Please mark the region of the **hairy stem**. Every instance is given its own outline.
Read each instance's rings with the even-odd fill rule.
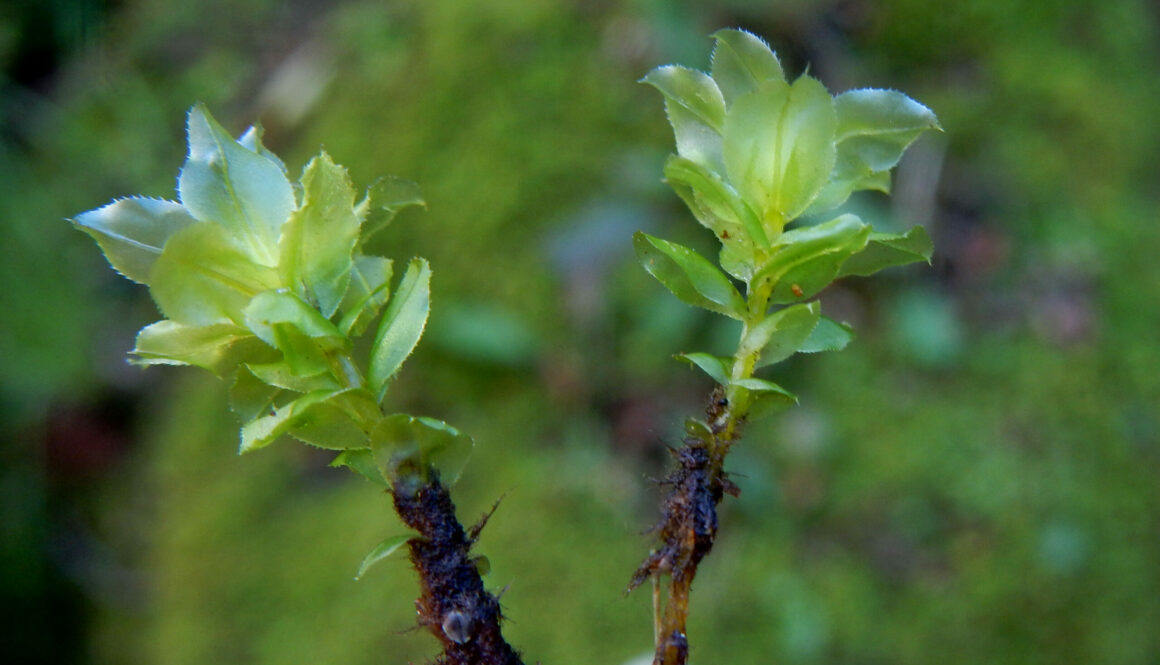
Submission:
[[[498,598],[485,589],[480,574],[477,559],[470,556],[470,550],[489,515],[484,517],[479,524],[466,531],[455,516],[455,508],[446,487],[442,485],[435,469],[428,467],[425,480],[419,473],[396,479],[392,493],[395,509],[404,522],[421,535],[408,541],[411,562],[420,576],[421,595],[416,601],[419,622],[443,644],[443,654],[434,662],[438,665],[523,665],[519,655],[503,638],[500,627],[502,616]]]

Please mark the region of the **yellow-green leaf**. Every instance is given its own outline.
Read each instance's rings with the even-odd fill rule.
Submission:
[[[390,381],[417,344],[424,331],[430,307],[430,267],[425,259],[417,258],[412,260],[400,282],[381,322],[372,347],[368,377],[369,385],[380,401],[383,397]]]
[[[189,155],[179,177],[178,188],[181,204],[199,221],[220,225],[237,238],[254,261],[272,267],[278,260],[277,246],[281,228],[296,206],[292,187],[279,165],[237,141],[217,123],[203,106],[197,105],[190,110],[188,118]]]
[[[150,270],[170,236],[197,221],[180,204],[166,200],[136,197],[117,200],[101,208],[80,214],[71,223],[94,238],[112,267],[126,278],[139,283],[148,283]]]
[[[732,29],[722,29],[712,35],[716,42],[711,59],[711,74],[728,105],[737,98],[753,90],[764,81],[772,79],[784,81],[784,73],[776,56],[765,42],[748,31]]]
[[[675,295],[684,302],[740,320],[745,316],[745,301],[731,281],[707,260],[689,248],[638,231],[634,236],[634,247],[638,260],[643,267]]]
[[[342,301],[350,281],[353,253],[359,233],[359,220],[354,209],[354,191],[345,169],[335,164],[327,153],[323,152],[308,163],[302,177],[303,205],[290,216],[282,231],[279,247],[280,255],[279,270],[285,283],[291,286],[299,296],[316,305],[324,318],[332,316]]]

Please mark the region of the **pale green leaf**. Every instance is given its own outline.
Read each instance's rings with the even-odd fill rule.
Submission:
[[[732,29],[722,29],[713,34],[716,43],[711,60],[711,74],[728,105],[739,97],[755,89],[763,82],[770,79],[785,80],[782,68],[776,56],[764,41],[747,31]]]
[[[703,442],[708,442],[713,440],[714,436],[710,427],[707,423],[701,420],[693,418],[688,418],[685,422],[685,432],[688,437],[691,437]]]
[[[232,321],[238,324],[244,324],[243,309],[256,294],[278,286],[276,271],[253,262],[250,256],[225,229],[215,224],[199,223],[188,226],[171,236],[153,266],[148,280],[151,294],[166,317],[183,324],[201,326]]]
[[[369,385],[379,399],[383,398],[390,381],[404,361],[413,351],[424,331],[430,307],[430,269],[426,260],[418,258],[411,260],[382,319],[372,348],[368,376]]]
[[[336,391],[318,391],[303,396],[274,409],[270,413],[260,416],[242,426],[239,453],[250,452],[266,446],[285,435],[295,425],[295,421],[303,419],[314,408],[334,395]]]
[[[322,373],[310,376],[302,376],[294,373],[294,368],[284,360],[279,362],[256,364],[247,364],[247,368],[256,378],[265,383],[278,388],[301,393],[306,393],[325,390],[338,390],[342,387],[334,377],[327,373]]]
[[[675,105],[688,111],[702,123],[718,132],[722,129],[726,112],[725,101],[717,85],[711,77],[702,72],[676,65],[667,65],[652,69],[641,81],[653,86]]]
[[[726,385],[729,383],[729,360],[701,352],[685,353],[677,354],[677,358],[699,368],[712,378],[719,384]]]
[[[763,289],[768,283],[773,285],[771,302],[775,304],[794,302],[811,297],[834,280],[843,263],[851,256],[865,247],[872,228],[853,215],[847,214],[822,224],[787,231],[780,238],[769,261],[763,265],[753,279],[753,284],[760,284]]]
[[[731,281],[712,264],[691,249],[638,231],[633,238],[637,259],[645,269],[682,301],[740,320],[745,316],[745,301]]]
[[[822,316],[809,336],[796,351],[800,353],[812,353],[841,350],[847,346],[854,336],[852,327],[847,324],[835,321],[826,317]]]
[[[211,117],[203,106],[197,105],[189,111],[188,126],[189,155],[179,177],[178,188],[181,204],[199,221],[219,224],[240,240],[242,245],[256,262],[269,266],[275,266],[278,260],[277,245],[281,228],[296,206],[292,185],[277,164],[236,141]]]
[[[283,174],[288,174],[288,170],[282,160],[274,153],[265,147],[261,140],[263,136],[264,131],[261,125],[253,125],[246,130],[238,139],[239,144],[265,158],[279,167]]]
[[[373,565],[391,556],[415,536],[408,534],[404,534],[388,538],[376,545],[364,558],[354,579],[359,581]]]
[[[349,350],[349,340],[328,320],[294,294],[281,289],[263,292],[253,298],[245,312],[247,326],[260,338],[272,346],[277,347],[277,339],[272,327],[276,324],[288,324],[306,336],[317,340],[325,350]]]
[[[196,222],[181,205],[175,202],[150,198],[132,197],[117,200],[101,208],[83,213],[71,220],[74,225],[94,238],[112,267],[123,276],[138,283],[147,283],[150,271],[166,242],[174,233]]]
[[[301,441],[324,449],[337,450],[366,448],[369,444],[369,435],[381,419],[382,414],[374,397],[367,389],[352,388],[337,392],[327,400],[310,408],[308,412],[294,422],[288,433]]]
[[[257,378],[245,365],[238,369],[229,393],[230,408],[245,424],[262,416],[272,414],[276,407],[276,402],[283,393],[282,389],[268,384]]]
[[[796,396],[773,382],[755,378],[750,378],[737,381],[731,384],[745,389],[750,392],[750,400],[748,414],[748,419],[754,421],[771,414],[783,410],[799,402]]]
[[[416,417],[406,414],[394,414],[383,418],[371,435],[370,445],[382,475],[395,482],[404,477],[418,477],[426,480],[429,468],[437,468],[445,484],[453,484],[458,477],[470,454],[473,445],[472,438],[444,422],[432,418]]]
[[[771,314],[746,332],[740,343],[738,351],[739,355],[744,356],[759,354],[755,369],[779,362],[796,352],[817,325],[820,315],[820,304],[816,301],[786,307]]]
[[[933,244],[923,226],[916,226],[903,234],[890,234],[873,232],[869,235],[867,247],[850,257],[841,267],[838,276],[852,275],[865,276],[875,273],[885,268],[919,262],[929,263],[933,252]]]
[[[682,157],[717,172],[724,171],[722,129],[725,116],[725,102],[712,79],[701,72],[678,66],[671,65],[654,69],[641,81],[656,87],[665,97],[666,114],[673,129],[678,154]]]
[[[836,123],[832,98],[819,81],[803,75],[791,85],[780,79],[767,79],[754,90],[738,98],[729,110],[725,123],[724,158],[729,179],[745,199],[757,208],[772,235],[780,231],[785,222],[798,217],[810,204],[827,182],[835,162],[834,132]]]
[[[353,414],[352,402],[368,401],[373,405],[374,401],[367,392],[360,389],[347,389],[340,391],[318,391],[309,393],[275,409],[271,413],[259,417],[245,424],[242,429],[240,451],[244,453],[264,447],[285,435],[289,434],[315,446],[335,450],[351,448],[366,448],[368,444],[367,433],[357,420],[361,420],[361,414]]]
[[[871,171],[886,171],[896,166],[905,149],[925,131],[940,128],[937,119],[931,110],[897,90],[859,89],[844,92],[833,99],[837,120],[835,138],[844,149],[857,153]]]
[[[421,206],[425,208],[427,204],[423,198],[419,187],[415,182],[392,176],[379,179],[368,188],[364,197],[355,207],[355,212],[361,224],[359,244],[365,243],[370,237],[390,224],[399,211],[411,206]]]
[[[757,261],[755,251],[751,244],[740,242],[724,242],[718,256],[719,263],[724,271],[733,277],[748,284],[752,279]]]
[[[344,314],[338,326],[342,332],[352,338],[362,335],[390,298],[389,284],[392,276],[393,262],[388,259],[376,256],[358,255],[352,265],[350,284],[340,309]]]
[[[833,99],[837,122],[835,136],[837,153],[834,170],[825,189],[810,208],[810,213],[820,213],[834,208],[845,202],[852,192],[862,190],[890,191],[889,171],[898,164],[905,149],[927,130],[940,129],[937,119],[931,110],[898,91],[873,89],[862,89],[845,92]]]
[[[323,316],[328,318],[334,314],[346,293],[352,266],[352,256],[359,233],[359,221],[354,209],[354,191],[345,169],[335,164],[327,153],[323,152],[308,163],[302,177],[303,205],[292,214],[282,230],[279,248],[280,253],[279,270],[285,283],[308,302],[315,303]]]
[[[284,360],[295,374],[303,377],[316,375],[331,368],[326,353],[337,351],[343,353],[349,352],[350,342],[330,321],[295,295],[285,290],[263,292],[254,297],[244,311],[246,326],[263,341],[282,352]]]
[[[220,376],[225,375],[241,362],[269,356],[265,348],[250,331],[232,323],[213,324],[206,326],[189,326],[170,320],[162,320],[145,327],[137,335],[132,362],[141,365],[191,365],[205,368]]]
[[[719,131],[705,124],[690,111],[670,100],[665,100],[666,115],[673,129],[677,153],[680,157],[703,166],[707,170],[719,173],[725,172],[723,154],[723,139]]]
[[[384,478],[376,463],[373,452],[370,448],[358,448],[341,451],[328,466],[335,467],[340,467],[344,466],[351,469],[365,478],[379,485],[389,486],[389,482]]]
[[[752,209],[738,194],[736,190],[717,173],[699,164],[679,156],[670,156],[665,165],[664,172],[667,181],[686,203],[700,222],[715,233],[725,245],[740,243],[768,248],[769,242],[759,219]]]

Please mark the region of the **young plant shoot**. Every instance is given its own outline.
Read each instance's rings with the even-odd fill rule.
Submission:
[[[235,140],[199,105],[188,112],[188,158],[178,177],[178,201],[131,197],[79,215],[72,222],[95,239],[115,271],[147,287],[165,318],[140,330],[131,361],[141,365],[194,365],[232,381],[231,406],[241,419],[240,453],[253,452],[287,436],[336,453],[333,466],[346,466],[390,491],[397,513],[420,537],[388,538],[367,556],[359,573],[405,544],[421,580],[418,619],[445,646],[439,664],[518,664],[521,659],[500,635],[499,601],[482,587],[478,559],[468,553],[483,524],[466,531],[456,518],[444,481],[454,482],[473,445],[469,437],[440,420],[384,411],[384,399],[394,376],[420,340],[428,317],[430,269],[424,258],[411,259],[392,290],[393,261],[364,253],[365,242],[408,206],[425,205],[415,184],[395,178],[380,179],[358,201],[347,172],[323,152],[308,162],[298,183],[289,181],[285,165],[261,144],[261,130],[253,127]],[[374,329],[374,339],[365,356],[357,352],[353,340]]]
[[[420,577],[419,621],[444,647],[436,662],[447,665],[518,665],[521,657],[502,637],[499,600],[484,588],[479,572],[486,560],[470,552],[487,518],[467,530],[458,522],[448,491],[472,448],[471,439],[443,421],[386,410],[385,399],[392,380],[423,334],[428,315],[431,268],[417,257],[396,272],[392,260],[365,253],[366,241],[406,207],[425,205],[415,184],[395,178],[379,180],[359,200],[347,172],[323,152],[308,162],[298,183],[291,183],[284,163],[261,143],[261,130],[253,127],[235,140],[199,105],[188,113],[188,158],[179,175],[177,201],[131,197],[79,215],[72,222],[95,239],[114,270],[147,286],[164,318],[139,331],[131,362],[143,365],[193,365],[231,381],[231,406],[241,419],[240,453],[256,451],[286,437],[336,453],[333,466],[345,466],[388,490],[400,519],[419,534],[387,538],[365,558],[358,574],[405,545]],[[717,382],[704,419],[688,419],[658,526],[661,543],[634,573],[629,589],[653,580],[655,605],[655,665],[683,665],[689,659],[686,626],[690,588],[699,563],[712,547],[718,527],[717,506],[725,494],[739,493],[724,471],[724,460],[746,422],[796,402],[792,393],[755,373],[792,355],[842,349],[853,338],[849,326],[825,317],[816,296],[835,279],[930,259],[932,244],[921,226],[902,234],[879,233],[853,214],[835,212],[858,190],[890,191],[890,171],[913,140],[939,125],[932,111],[896,91],[862,89],[832,97],[819,81],[804,75],[789,83],[774,53],[757,37],[739,30],[718,31],[709,74],[673,65],[657,68],[642,79],[662,92],[677,148],[664,167],[665,177],[697,218],[722,243],[717,265],[684,246],[640,232],[633,239],[642,266],[682,301],[742,322],[737,348],[731,358],[696,352],[679,355]],[[807,226],[799,218],[833,218]],[[374,331],[369,347],[354,341]]]
[[[686,623],[690,589],[699,561],[711,550],[718,527],[716,508],[725,493],[739,493],[722,466],[744,423],[797,402],[792,393],[755,373],[792,355],[843,349],[853,337],[849,326],[825,317],[816,296],[835,280],[849,275],[866,276],[885,268],[931,259],[932,244],[921,225],[903,234],[879,233],[855,214],[837,212],[855,190],[891,191],[891,172],[906,148],[925,131],[940,128],[933,112],[898,91],[859,88],[833,97],[818,80],[805,75],[788,82],[776,56],[760,38],[738,29],[716,32],[709,74],[674,65],[655,68],[642,80],[661,91],[677,147],[664,166],[665,178],[703,226],[722,243],[717,266],[687,247],[639,232],[633,237],[637,258],[645,269],[682,301],[742,322],[736,351],[730,358],[690,352],[677,356],[702,370],[717,383],[704,419],[688,419],[683,447],[675,452],[676,468],[666,480],[671,489],[664,502],[658,530],[661,542],[631,578],[630,590],[652,578],[656,603],[656,665],[678,665],[688,662]],[[800,218],[829,215],[834,218],[813,225],[793,224]],[[662,609],[661,578],[669,578]]]

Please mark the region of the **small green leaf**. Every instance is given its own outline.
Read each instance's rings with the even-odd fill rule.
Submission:
[[[402,209],[412,206],[426,207],[426,202],[423,198],[419,187],[415,182],[392,176],[378,179],[369,187],[363,199],[355,206],[355,212],[361,224],[359,245],[363,244],[373,235],[387,226]]]
[[[869,235],[867,247],[850,257],[840,268],[838,276],[852,275],[865,276],[870,275],[888,267],[908,264],[922,261],[929,264],[933,251],[933,244],[923,226],[915,226],[904,234],[890,234],[873,232]]]
[[[264,447],[286,434],[290,434],[303,441],[322,448],[337,450],[352,448],[364,448],[368,446],[367,434],[351,414],[352,404],[363,401],[375,402],[366,391],[359,389],[348,389],[339,391],[318,391],[309,393],[275,409],[272,413],[258,417],[242,427],[240,452],[244,453]]]
[[[689,437],[705,442],[713,440],[714,436],[709,425],[700,419],[688,418],[685,422],[685,434]]]
[[[668,65],[654,68],[640,81],[653,86],[663,94],[667,100],[688,111],[706,126],[720,133],[724,123],[726,111],[725,100],[713,79],[702,72],[676,65]]]
[[[654,69],[641,81],[655,87],[664,94],[666,114],[673,129],[678,155],[716,172],[724,172],[722,130],[725,114],[725,102],[712,79],[702,72],[671,65]]]
[[[302,298],[317,304],[322,316],[328,318],[334,314],[346,293],[351,276],[352,256],[359,233],[359,221],[354,209],[354,191],[345,169],[335,164],[327,153],[323,152],[308,163],[302,177],[303,205],[290,216],[282,231],[279,248],[280,252],[279,269],[283,279]]]
[[[769,280],[773,285],[771,302],[775,304],[794,302],[811,297],[835,279],[842,264],[851,256],[865,247],[872,228],[853,215],[846,214],[828,222],[785,232],[780,238],[769,261],[762,266],[753,280],[754,284]]]
[[[835,137],[837,154],[834,170],[826,187],[808,210],[812,214],[824,212],[843,204],[853,191],[863,190],[890,191],[890,169],[897,165],[906,148],[928,129],[940,129],[936,116],[928,108],[897,91],[860,88],[839,95],[833,100],[837,121]]]
[[[770,79],[785,80],[782,68],[776,56],[764,41],[747,31],[732,29],[722,29],[713,34],[716,43],[711,60],[711,73],[727,104],[731,104],[737,98],[755,89],[763,82]]]
[[[246,366],[241,366],[237,372],[229,394],[231,409],[245,424],[262,416],[271,414],[275,408],[275,402],[284,391],[277,387],[269,385],[256,377]]]
[[[275,266],[278,259],[277,246],[281,228],[296,206],[293,189],[286,176],[276,163],[234,140],[209,114],[203,106],[197,105],[190,110],[188,118],[189,155],[179,177],[178,189],[181,203],[197,220],[221,225],[240,241],[254,261],[267,266]]]
[[[261,125],[253,125],[246,130],[238,139],[238,143],[244,147],[256,153],[272,162],[280,168],[284,175],[289,173],[283,161],[274,153],[266,148],[261,139],[264,133],[264,131]]]
[[[740,320],[745,316],[745,301],[731,281],[707,260],[689,248],[637,231],[634,235],[634,247],[638,260],[645,269],[682,301]]]
[[[361,336],[390,298],[389,282],[392,276],[393,262],[385,258],[375,256],[359,255],[352,266],[350,284],[340,309],[344,314],[338,326],[341,331],[350,337]]]
[[[381,322],[372,347],[368,377],[369,385],[381,402],[391,379],[404,361],[414,349],[423,333],[429,313],[430,268],[426,260],[417,257],[411,261],[395,292]]]
[[[333,324],[295,295],[284,290],[262,292],[254,297],[244,312],[247,327],[268,344],[281,351],[290,369],[299,376],[311,376],[331,368],[324,354],[331,351],[349,352],[350,342]]]
[[[266,446],[288,433],[295,424],[295,420],[303,418],[314,407],[333,396],[335,391],[319,391],[305,395],[247,423],[242,427],[239,453],[246,453]]]
[[[875,89],[859,89],[842,93],[833,99],[837,121],[835,138],[842,149],[858,155],[871,171],[886,171],[896,166],[904,150],[925,131],[940,128],[937,119],[931,110],[898,91]]]
[[[371,435],[370,442],[378,466],[384,477],[389,478],[394,482],[403,477],[415,476],[427,480],[428,469],[437,468],[446,485],[454,484],[470,454],[473,444],[472,439],[448,424],[432,418],[416,417],[405,414],[395,414],[383,418]]]
[[[384,540],[374,547],[364,558],[354,579],[359,581],[371,566],[391,556],[415,536],[406,534],[391,537]]]
[[[712,378],[720,385],[727,385],[729,382],[729,360],[701,352],[687,353],[677,354],[677,358],[701,369]]]
[[[311,376],[302,376],[294,373],[294,368],[284,360],[280,362],[257,364],[248,364],[247,368],[256,378],[265,383],[278,388],[301,393],[330,390],[335,391],[342,387],[334,377],[327,373],[322,373]]]
[[[329,466],[334,467],[346,466],[374,483],[385,486],[389,486],[389,482],[384,478],[375,461],[374,454],[370,448],[347,449],[339,453],[332,461]]]
[[[162,320],[145,327],[138,333],[132,363],[142,365],[191,365],[205,368],[220,376],[229,372],[239,363],[249,359],[263,357],[263,346],[248,330],[231,323],[214,324],[206,326],[189,326],[170,320]]]
[[[747,332],[740,342],[738,353],[742,356],[760,353],[754,369],[777,363],[795,353],[817,325],[820,315],[820,304],[816,301],[786,307],[771,314]]]
[[[80,214],[72,221],[74,225],[94,238],[112,267],[123,276],[138,283],[147,283],[150,271],[166,242],[174,233],[196,222],[181,205],[175,202],[150,198],[132,197],[117,200],[101,208]]]
[[[471,562],[480,576],[487,576],[491,571],[491,566],[489,558],[484,555],[477,555],[470,559]]]
[[[768,79],[752,91],[738,98],[730,109],[725,122],[724,158],[729,179],[745,199],[758,209],[770,235],[777,236],[786,222],[799,216],[810,204],[829,179],[835,160],[834,132],[836,122],[832,98],[821,83],[807,76],[801,76],[791,85],[780,79]]]
[[[759,219],[752,209],[719,174],[697,163],[679,156],[670,156],[665,165],[664,173],[667,181],[686,203],[701,223],[714,232],[725,245],[741,243],[748,244],[754,243],[763,248],[769,248],[769,242]]]
[[[845,348],[854,337],[853,330],[849,325],[835,321],[826,317],[822,316],[809,336],[796,351],[800,353],[813,353],[831,351],[837,351]]]
[[[785,409],[797,403],[799,398],[775,383],[755,378],[750,378],[737,381],[731,384],[748,390],[750,394],[750,403],[748,413],[749,420],[753,421]]]
[[[317,447],[332,450],[368,447],[370,433],[381,419],[382,414],[373,395],[365,389],[352,388],[336,392],[327,400],[312,407],[301,417],[295,420],[288,434],[301,441]]]
[[[243,309],[256,294],[278,286],[275,270],[255,263],[226,230],[216,224],[198,223],[186,227],[171,236],[152,267],[148,281],[153,298],[166,317],[183,324],[201,326],[227,322],[244,323]]]

